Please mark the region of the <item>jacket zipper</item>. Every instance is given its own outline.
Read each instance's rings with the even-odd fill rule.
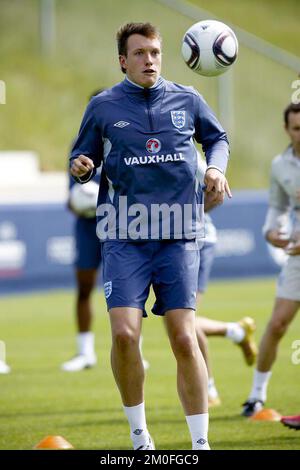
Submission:
[[[150,130],[152,131],[154,130],[153,125],[153,119],[150,105],[149,100],[149,92],[147,89],[145,90],[144,91],[147,107],[148,118],[149,120]]]

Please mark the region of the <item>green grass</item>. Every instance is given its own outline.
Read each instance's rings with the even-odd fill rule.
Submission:
[[[250,0],[252,1],[230,0],[226,2],[220,0],[189,0],[189,3],[193,3],[215,15],[222,17],[224,21],[231,22],[267,41],[298,56],[299,52],[297,41],[297,37],[299,28],[300,4],[298,0],[287,0],[283,3],[282,0]]]
[[[127,424],[123,415],[120,399],[109,366],[110,330],[102,294],[97,293],[93,298],[96,315],[95,326],[99,364],[95,369],[72,374],[64,373],[59,370],[60,364],[74,353],[75,342],[73,320],[73,293],[61,291],[48,294],[40,294],[0,299],[1,339],[7,343],[7,360],[12,367],[12,374],[0,376],[1,397],[0,402],[0,449],[30,449],[46,435],[62,435],[78,449],[130,449]],[[251,382],[252,370],[245,366],[239,350],[227,340],[217,338],[210,341],[215,379],[222,399],[222,406],[211,411],[210,418],[210,441],[213,449],[300,449],[299,436],[278,423],[253,423],[240,417],[240,405],[247,396]],[[144,354],[151,364],[146,380],[146,402],[149,427],[159,449],[190,449],[189,437],[176,391],[176,369],[161,320],[151,315],[144,323]],[[212,283],[204,301],[203,310],[207,316],[223,320],[236,320],[248,313],[256,317],[259,337],[270,313],[274,291],[275,280]],[[299,387],[299,366],[291,364],[292,342],[300,337],[300,322],[298,317],[282,342],[269,390],[268,404],[284,414],[299,413],[300,408]]]
[[[167,79],[196,87],[218,114],[218,79],[201,77],[188,70],[180,56],[181,38],[193,21],[154,0],[116,0],[109,2],[94,0],[60,0],[56,2],[57,34],[56,53],[50,58],[42,57],[40,51],[38,13],[39,0],[2,0],[0,19],[0,55],[1,59],[0,80],[6,81],[7,93],[7,104],[0,106],[0,133],[1,149],[20,150],[34,150],[39,154],[42,170],[65,170],[70,143],[77,132],[88,97],[93,90],[102,86],[111,86],[124,78],[118,67],[115,39],[115,33],[119,26],[127,21],[150,21],[157,25],[162,32],[164,41],[163,74]],[[244,47],[240,47],[239,59],[234,67],[233,98],[233,108],[227,112],[235,115],[235,127],[229,133],[232,150],[228,175],[232,188],[261,188],[268,186],[270,160],[289,143],[282,129],[282,110],[290,100],[292,92],[291,85],[297,74],[250,51]],[[262,0],[233,0],[226,2],[219,0],[196,1],[225,21],[229,21],[294,53],[298,53],[298,31],[299,3],[295,0],[280,1]]]

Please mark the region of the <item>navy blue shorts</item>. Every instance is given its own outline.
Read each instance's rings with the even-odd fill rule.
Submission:
[[[80,270],[84,270],[93,269],[97,270],[100,264],[101,260],[101,245],[99,240],[96,234],[96,218],[89,218],[77,217],[75,224],[75,240],[76,250],[75,263],[75,267]]]
[[[200,265],[198,275],[198,292],[205,292],[210,275],[215,254],[215,250],[216,244],[208,243],[204,243],[203,247],[200,250]]]
[[[108,241],[104,242],[102,247],[104,291],[107,303],[108,309],[116,307],[134,307],[143,310],[143,316],[147,316],[145,309],[145,304],[152,284],[156,299],[152,312],[157,315],[164,315],[166,311],[173,309],[188,308],[195,310],[199,263],[200,255],[193,242],[186,242],[181,240],[175,241],[152,241],[133,243],[135,242]]]

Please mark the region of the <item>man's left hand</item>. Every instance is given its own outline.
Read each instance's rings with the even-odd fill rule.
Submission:
[[[215,203],[215,205],[223,203],[226,193],[230,199],[232,196],[226,177],[217,169],[211,168],[206,171],[204,179],[204,182],[206,186],[206,193],[214,193],[210,195],[210,201]]]

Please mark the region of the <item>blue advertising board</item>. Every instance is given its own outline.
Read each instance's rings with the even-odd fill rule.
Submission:
[[[75,280],[73,266],[75,251],[73,232],[74,217],[68,210],[64,204],[42,204],[0,206],[0,294],[6,294],[32,290],[74,286]],[[212,218],[218,230],[218,241],[216,255],[211,278],[237,278],[251,276],[261,276],[278,274],[283,258],[283,254],[281,250],[272,249],[266,244],[261,231],[267,208],[267,193],[263,191],[243,191],[235,193],[233,198],[211,212]]]

